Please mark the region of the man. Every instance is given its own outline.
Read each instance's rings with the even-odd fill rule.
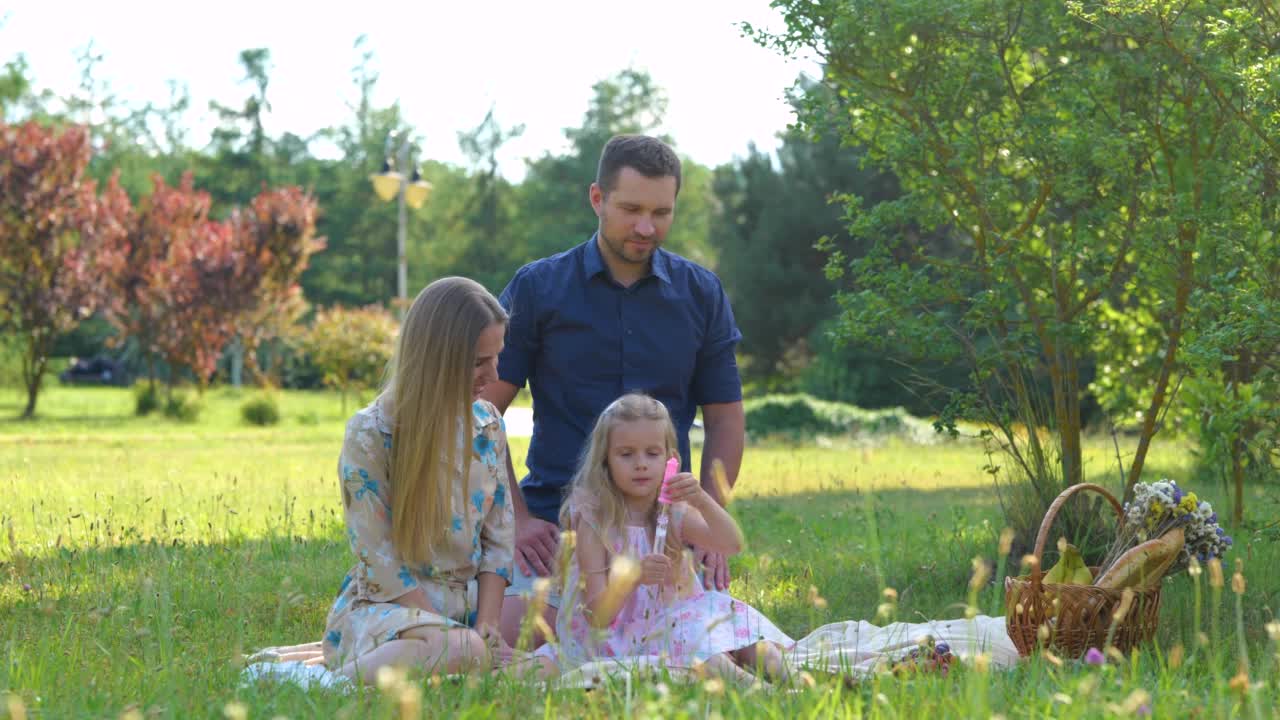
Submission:
[[[516,575],[504,601],[501,631],[508,644],[516,645],[534,575],[546,578],[553,570],[559,537],[558,519],[563,488],[568,484],[594,420],[607,405],[628,390],[644,391],[666,404],[676,425],[683,470],[690,471],[689,430],[698,407],[702,407],[704,434],[700,479],[710,494],[723,503],[710,471],[713,458],[723,462],[730,486],[736,480],[744,445],[744,422],[740,382],[734,352],[741,337],[722,286],[714,273],[661,248],[673,222],[681,179],[680,162],[674,151],[659,139],[645,136],[616,136],[605,145],[588,199],[599,220],[597,233],[585,243],[560,254],[534,261],[518,271],[499,299],[510,315],[505,348],[499,360],[499,381],[490,384],[483,395],[504,412],[520,388],[528,381],[534,401],[534,428],[527,460],[530,473],[513,492],[516,518]],[[708,588],[727,589],[730,578],[724,556],[694,550]],[[554,628],[557,599],[553,596],[543,617]]]

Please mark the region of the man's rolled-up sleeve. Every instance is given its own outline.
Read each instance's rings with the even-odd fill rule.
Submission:
[[[702,345],[698,348],[691,393],[691,400],[698,406],[740,401],[742,397],[741,382],[734,352],[743,336],[736,325],[727,295],[717,278],[706,299],[708,306],[707,325]]]
[[[537,308],[534,284],[529,270],[526,266],[518,271],[501,294],[499,301],[509,316],[503,352],[499,355],[498,374],[500,379],[518,388],[523,387],[532,375],[538,350],[537,321],[536,316]]]

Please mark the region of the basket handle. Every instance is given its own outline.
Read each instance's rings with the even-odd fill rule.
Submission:
[[[1071,486],[1062,491],[1049,507],[1043,519],[1038,532],[1033,553],[1036,563],[1032,570],[1031,583],[1033,587],[1040,587],[1042,583],[1042,563],[1044,546],[1053,523],[1060,509],[1072,495],[1085,490],[1093,491],[1103,496],[1112,506],[1115,510],[1119,519],[1123,519],[1124,511],[1121,505],[1111,493],[1102,486],[1091,483],[1080,483]]]

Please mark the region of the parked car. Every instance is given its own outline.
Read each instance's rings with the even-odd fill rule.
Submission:
[[[123,363],[104,356],[97,356],[87,359],[73,358],[71,365],[58,376],[61,383],[73,385],[110,385],[126,387],[132,384],[132,377]]]

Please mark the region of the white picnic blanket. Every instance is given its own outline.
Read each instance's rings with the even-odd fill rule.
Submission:
[[[897,660],[930,637],[935,643],[945,642],[958,660],[967,664],[980,654],[985,654],[991,668],[1009,668],[1017,663],[1019,655],[1007,634],[1004,617],[977,616],[971,620],[963,619],[877,626],[865,621],[848,621],[824,625],[798,641],[786,656],[792,668],[869,677],[880,665]],[[318,686],[347,692],[355,687],[350,680],[319,665],[306,665],[301,662],[258,662],[246,666],[241,675],[242,684],[266,681],[295,683],[303,687]],[[591,688],[602,683],[619,681],[634,673],[664,669],[664,659],[658,656],[600,659],[572,669],[549,684],[559,688]],[[677,679],[688,674],[684,671],[665,667]]]

